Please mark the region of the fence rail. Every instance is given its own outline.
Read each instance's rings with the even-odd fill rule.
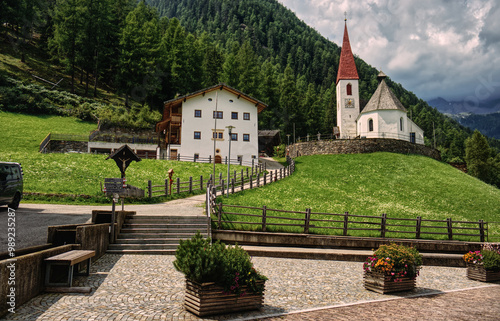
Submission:
[[[158,159],[166,160],[170,160],[185,161],[203,163],[213,163],[213,159],[212,154],[208,157],[185,156],[178,154],[175,156],[168,157],[163,155]],[[236,159],[230,159],[230,163],[234,165],[247,166],[251,167],[255,166],[258,162],[258,158],[253,158],[249,161],[243,161],[243,159],[239,159],[235,158]],[[221,164],[228,165],[228,160],[227,156],[221,160]]]
[[[402,233],[407,234],[413,234],[416,239],[420,239],[425,235],[444,235],[451,241],[458,236],[477,238],[482,242],[489,240],[488,233],[489,228],[488,223],[482,220],[474,221],[455,221],[450,218],[443,220],[435,220],[418,218],[392,218],[384,214],[380,216],[368,215],[354,215],[347,212],[343,214],[312,212],[310,208],[303,211],[290,211],[266,208],[266,206],[258,207],[219,204],[211,203],[212,215],[217,218],[217,228],[222,229],[224,225],[230,225],[234,224],[258,226],[264,233],[269,226],[293,227],[298,232],[310,234],[312,230],[339,230],[343,236],[348,236],[350,231],[362,231],[375,232],[379,237],[386,238],[390,234]],[[250,213],[238,212],[238,209],[250,210]],[[291,214],[287,216],[278,216],[273,213]],[[251,219],[245,220],[239,217],[246,217]],[[500,224],[500,222],[490,222],[496,224]]]
[[[192,192],[196,190],[204,190],[208,184],[215,187],[216,191],[224,195],[226,193],[228,185],[226,175],[220,172],[215,178],[211,173],[209,178],[200,177],[195,179],[191,176],[188,181],[181,182],[179,177],[171,182],[167,178],[161,184],[155,185],[149,180],[147,189],[148,197],[155,197],[181,193],[186,192]],[[239,171],[234,170],[230,178],[231,180],[229,183],[230,192],[234,193],[239,188],[242,190],[246,188],[252,188],[267,184],[273,180],[277,180],[290,175],[290,168],[288,167],[274,172],[266,173],[267,168],[266,164],[259,164]]]

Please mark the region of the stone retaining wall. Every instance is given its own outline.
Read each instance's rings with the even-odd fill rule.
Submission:
[[[52,153],[61,153],[74,152],[87,153],[88,151],[88,142],[78,141],[61,141],[51,140],[45,149],[45,152]]]
[[[374,153],[375,152],[391,152],[405,154],[417,154],[433,158],[437,160],[441,160],[440,152],[437,150],[423,145],[411,143],[406,141],[393,139],[380,139],[365,139],[343,140],[330,140],[303,142],[294,144],[290,146],[289,155],[292,157],[311,155],[336,154]]]

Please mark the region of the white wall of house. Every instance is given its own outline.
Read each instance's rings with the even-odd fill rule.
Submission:
[[[182,106],[182,120],[181,147],[178,151],[182,157],[193,157],[196,153],[201,158],[207,158],[214,153],[214,144],[213,133],[216,128],[218,132],[222,132],[222,139],[216,139],[216,149],[220,151],[215,154],[221,156],[223,161],[228,154],[229,148],[229,139],[227,126],[234,126],[233,133],[237,134],[237,140],[231,141],[231,159],[235,159],[239,156],[243,157],[243,162],[250,162],[252,157],[258,157],[258,111],[255,104],[224,89],[220,89],[187,99]],[[216,124],[213,113],[216,109],[216,101],[217,103],[217,111],[222,113],[222,119],[217,119]],[[195,110],[201,110],[201,117],[195,117]],[[244,119],[244,113],[249,113],[249,120]],[[232,113],[237,113],[237,119],[232,119]],[[200,138],[195,139],[195,132],[199,132]],[[248,135],[248,141],[244,141],[244,136]]]
[[[378,110],[374,111],[368,112],[360,115],[357,121],[358,133],[359,136],[369,138],[389,138],[410,141],[410,133],[415,133],[415,143],[422,144],[424,143],[423,138],[423,131],[415,123],[408,119],[407,114],[400,110]],[[369,126],[370,120],[373,120],[373,129],[371,132]]]

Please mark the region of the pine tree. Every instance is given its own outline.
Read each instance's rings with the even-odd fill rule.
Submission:
[[[488,160],[490,156],[490,149],[487,141],[485,137],[477,130],[475,130],[471,138],[467,138],[465,143],[466,147],[466,154],[465,158],[469,174],[484,181],[488,180],[489,171],[488,164]]]

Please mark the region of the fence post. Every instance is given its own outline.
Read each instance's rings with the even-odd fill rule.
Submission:
[[[264,172],[264,180],[263,185],[266,185],[267,174],[268,173]]]
[[[221,226],[222,214],[222,203],[219,203],[218,212],[218,228],[219,230]]]
[[[257,173],[257,182],[256,180],[257,187],[260,187],[260,173]]]
[[[267,169],[267,163],[264,163],[264,171],[268,170]]]
[[[225,165],[229,164],[228,163],[228,158],[229,157],[225,156]]]
[[[265,232],[266,232],[266,216],[267,208],[264,204],[263,208],[262,217],[262,231]]]
[[[386,229],[386,225],[387,215],[386,213],[383,213],[381,219],[381,237],[384,238],[385,238]]]
[[[152,196],[152,184],[151,180],[148,180],[148,197],[151,198]]]
[[[203,190],[203,175],[200,175],[200,190]]]
[[[180,179],[178,176],[176,181],[177,185],[177,194],[180,194]]]
[[[235,180],[233,177],[231,180],[232,187],[231,190],[232,190],[232,194],[236,193],[235,192],[234,188],[235,190]]]
[[[421,227],[421,223],[422,219],[419,215],[417,218],[416,227],[416,239],[420,239]]]
[[[178,154],[177,157],[177,161],[180,161],[180,154]]]
[[[250,187],[250,189],[253,189],[253,176],[252,176],[249,181]]]
[[[214,181],[213,180],[213,174],[210,174],[209,183],[215,185]]]
[[[222,196],[226,195],[225,194],[225,184],[224,179],[221,180],[222,190]],[[229,185],[229,182],[228,183]]]
[[[233,177],[235,181],[237,180],[236,175],[236,170],[234,170]]]
[[[244,176],[244,171],[245,170],[241,169],[241,176],[242,180]]]
[[[211,155],[209,155],[209,163],[213,162],[211,160]]]
[[[344,223],[343,232],[343,236],[347,236],[348,226],[348,217],[349,213],[347,212],[345,212],[344,215]]]
[[[189,180],[189,192],[192,193],[193,181],[192,177],[190,177]]]
[[[452,220],[451,218],[447,218],[447,222],[448,236],[449,240],[452,240],[453,238],[452,224]]]
[[[249,170],[247,166],[246,171],[246,177],[248,180],[249,176]]]
[[[168,187],[169,179],[165,179],[165,196],[168,196]]]
[[[305,221],[304,232],[305,234],[309,234],[310,218],[311,214],[311,210],[309,207],[307,210],[306,208]]]
[[[271,184],[273,181],[273,172],[271,171],[269,172],[270,176],[270,180],[269,180]]]
[[[485,235],[484,226],[484,222],[483,220],[479,220],[479,226],[480,238],[480,242],[485,242]]]
[[[220,171],[219,176],[219,184],[222,180],[222,174]]]
[[[241,180],[241,191],[245,190],[244,189],[244,178],[242,175]]]
[[[242,166],[242,161],[243,157],[242,156],[239,160],[239,165]]]
[[[252,159],[252,164],[251,175],[253,178],[254,174],[254,159]]]

